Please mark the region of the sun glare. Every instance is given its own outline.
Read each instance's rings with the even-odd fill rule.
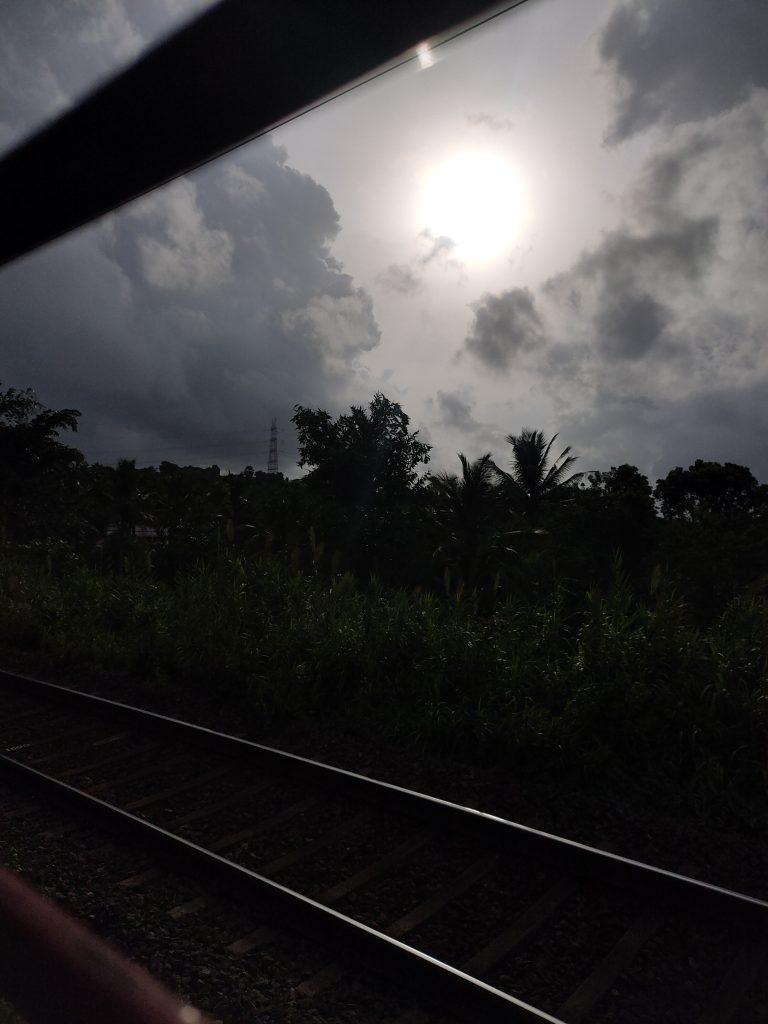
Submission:
[[[421,42],[416,49],[416,53],[419,65],[422,70],[430,69],[436,63],[430,45],[426,42]]]
[[[465,152],[436,165],[427,175],[424,183],[421,207],[422,224],[434,237],[447,236],[455,243],[457,257],[468,262],[478,262],[497,258],[513,243],[521,217],[521,195],[517,173],[511,164],[499,155],[479,152]]]

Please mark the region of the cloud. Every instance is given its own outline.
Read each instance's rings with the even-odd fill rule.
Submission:
[[[714,217],[693,218],[676,215],[668,226],[640,234],[627,227],[607,233],[600,245],[582,255],[571,270],[546,281],[544,291],[564,303],[572,313],[578,311],[582,320],[589,319],[591,333],[604,358],[635,360],[647,355],[661,342],[664,330],[672,319],[672,312],[657,295],[662,292],[694,282],[703,275],[714,257],[718,222]]]
[[[4,381],[37,387],[44,402],[83,410],[81,440],[87,452],[99,452],[106,461],[136,452],[146,461],[186,459],[227,465],[260,464],[264,429],[274,415],[285,432],[295,403],[337,408],[350,390],[356,394],[358,359],[378,345],[380,334],[370,297],[332,258],[330,250],[340,220],[326,189],[288,165],[286,152],[267,138],[123,210],[98,224],[8,268],[0,277]],[[282,442],[288,464],[296,447],[287,438]]]
[[[599,390],[590,406],[568,411],[561,416],[558,428],[580,454],[582,465],[599,468],[631,459],[654,481],[664,476],[677,465],[688,466],[697,458],[723,462],[729,461],[749,466],[761,482],[768,482],[768,454],[764,440],[768,432],[768,406],[765,401],[765,380],[734,386],[714,386],[668,401],[659,395],[623,395]]]
[[[107,48],[121,61],[129,62],[147,45],[141,33],[132,22],[120,0],[99,0],[98,4],[88,4],[88,19],[78,32],[78,40],[82,43],[97,49]]]
[[[377,282],[388,291],[403,294],[409,294],[419,289],[422,284],[422,280],[408,264],[391,264],[377,276]]]
[[[228,196],[233,200],[241,204],[250,205],[258,204],[263,199],[267,197],[267,190],[261,181],[252,174],[247,172],[241,165],[230,165],[225,169],[223,181],[224,188]]]
[[[79,438],[86,451],[110,461],[123,453],[156,462],[163,458],[239,465],[260,462],[264,429],[274,415],[285,432],[295,403],[339,407],[351,390],[356,398],[360,357],[379,344],[380,335],[370,297],[331,255],[340,220],[330,196],[316,181],[289,166],[286,152],[267,138],[157,192],[5,270],[0,277],[0,307],[4,381],[36,387],[46,404],[78,407],[84,412]],[[9,145],[121,67],[178,24],[210,4],[209,0],[82,0],[72,4],[29,0],[9,6],[0,48],[0,141]],[[289,462],[294,444],[282,439]]]
[[[390,264],[376,276],[376,282],[389,293],[404,295],[411,294],[421,289],[424,283],[423,269],[432,265],[457,271],[463,278],[464,264],[450,255],[456,247],[455,241],[447,236],[434,236],[429,229],[424,229],[418,236],[419,243],[427,246],[426,252],[415,256],[407,263]]]
[[[421,244],[426,243],[426,251],[412,259],[409,263],[391,264],[377,276],[377,280],[387,291],[403,294],[408,294],[420,289],[423,283],[422,268],[434,265],[458,271],[459,275],[463,277],[464,263],[451,255],[456,248],[456,241],[445,235],[436,236],[427,228],[419,233],[418,239]]]
[[[701,276],[714,255],[718,221],[714,216],[700,217],[675,216],[669,225],[641,233],[625,227],[606,234],[601,244],[581,257],[572,273],[585,278],[603,278],[618,286],[627,281],[649,273],[655,273],[694,280]]]
[[[65,108],[69,103],[69,96],[50,65],[42,56],[26,54],[15,46],[12,37],[4,34],[0,39],[0,146],[8,148],[30,129],[47,117],[52,116]]]
[[[693,133],[652,157],[647,163],[629,200],[627,221],[619,227],[604,234],[598,245],[582,253],[570,269],[545,281],[543,292],[560,304],[572,321],[579,321],[604,360],[641,360],[666,343],[666,355],[670,355],[670,328],[687,313],[684,296],[692,296],[716,265],[721,219],[712,211],[721,207],[689,202],[699,190],[693,184],[710,158],[717,159],[718,144],[714,138]]]
[[[492,132],[505,133],[514,129],[514,123],[511,119],[483,112],[467,114],[467,122],[471,125],[475,126],[488,127]]]
[[[425,266],[437,260],[438,261],[444,260],[456,247],[456,242],[448,236],[434,236],[429,229],[425,229],[420,233],[420,237],[426,240],[429,247],[427,252],[418,259],[419,264]],[[447,263],[459,265],[457,260],[446,260]]]
[[[426,404],[432,416],[432,423],[440,437],[448,431],[455,437],[458,450],[466,452],[474,452],[478,456],[487,451],[497,450],[502,442],[504,431],[495,424],[478,420],[474,414],[477,407],[472,389],[462,386],[454,389],[438,390],[434,398],[428,398]],[[456,470],[454,453],[457,449],[444,443],[433,452],[432,471],[443,470],[452,472]]]
[[[438,411],[440,415],[440,424],[460,431],[466,434],[475,434],[480,432],[485,428],[472,415],[472,408],[466,392],[458,390],[454,391],[446,391],[438,390],[436,401]]]
[[[745,100],[753,86],[768,87],[768,63],[764,39],[768,38],[768,4],[753,0],[673,0],[629,0],[616,8],[603,30],[599,46],[600,55],[616,77],[619,95],[615,117],[607,132],[608,141],[619,142],[656,123],[674,125],[700,120],[727,111]]]
[[[3,32],[0,38],[0,146],[9,147],[65,109],[105,79],[121,70],[155,42],[189,18],[211,4],[214,0],[80,0],[68,3],[50,0],[26,0],[22,3],[3,3]]]
[[[635,360],[647,355],[652,348],[657,345],[670,318],[668,310],[649,294],[630,293],[618,293],[615,297],[607,296],[596,318],[599,340],[604,353],[612,357]]]
[[[570,265],[530,291],[528,307],[537,313],[528,333],[520,329],[515,301],[508,310],[508,291],[481,297],[465,347],[493,371],[511,373],[537,388],[543,416],[550,407],[549,427],[574,446],[588,469],[634,460],[647,472],[663,476],[673,465],[688,465],[697,457],[747,463],[763,479],[768,479],[764,396],[768,389],[768,318],[763,283],[768,277],[768,208],[764,200],[768,183],[768,90],[754,89],[742,103],[698,123],[682,124],[655,146],[622,204],[622,220],[587,247]]]
[[[474,315],[469,334],[464,341],[464,350],[484,364],[487,368],[495,370],[506,370],[510,368],[517,355],[540,345],[542,341],[542,321],[536,309],[534,296],[529,289],[513,288],[498,295],[486,294],[477,302],[472,305]]]
[[[743,103],[699,124],[681,125],[647,163],[627,206],[627,222],[581,256],[568,271],[550,280],[540,295],[554,336],[541,369],[551,390],[568,399],[561,407],[560,430],[592,458],[608,463],[630,450],[645,467],[661,476],[674,464],[687,465],[697,457],[744,462],[765,479],[768,473],[764,434],[768,426],[760,397],[768,388],[768,318],[761,285],[768,274],[768,212],[764,199],[768,177],[768,152],[763,145],[768,124],[768,92],[755,89]]]
[[[153,194],[133,207],[129,215],[138,225],[131,237],[137,249],[142,275],[148,285],[163,290],[214,289],[223,285],[231,274],[234,241],[226,231],[208,226],[197,202],[197,187],[187,179],[180,179],[161,191]]]
[[[300,336],[308,331],[310,336],[317,341],[329,366],[342,369],[347,361],[364,352],[372,350],[379,344],[381,333],[375,321],[371,298],[364,289],[358,288],[350,293],[338,296],[324,294],[313,297],[304,309],[283,313],[283,324],[290,335],[298,331]]]

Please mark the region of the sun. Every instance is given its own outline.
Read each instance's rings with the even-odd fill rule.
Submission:
[[[446,236],[454,240],[456,256],[467,262],[480,262],[497,258],[511,246],[518,231],[521,217],[521,192],[516,170],[510,162],[498,154],[475,151],[456,154],[433,167],[424,178],[420,211],[422,226],[435,237]]]

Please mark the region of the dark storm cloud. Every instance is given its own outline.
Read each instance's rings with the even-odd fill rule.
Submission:
[[[419,289],[422,284],[421,279],[408,264],[391,264],[377,276],[378,283],[388,291],[403,294],[409,294]]]
[[[623,283],[637,279],[647,272],[667,276],[680,276],[693,280],[699,277],[713,257],[718,225],[716,217],[695,218],[679,217],[667,227],[643,234],[624,229],[608,233],[601,245],[582,256],[571,273],[588,278],[602,278],[608,284],[620,288]]]
[[[584,323],[589,322],[591,337],[605,359],[636,360],[650,354],[662,342],[665,330],[675,318],[668,298],[688,289],[707,274],[716,258],[720,219],[715,214],[693,215],[687,211],[684,195],[687,180],[717,148],[712,139],[694,135],[649,160],[632,195],[630,222],[606,234],[597,246],[584,252],[569,270],[546,281],[543,290]]]
[[[730,461],[748,466],[761,482],[768,482],[768,446],[764,443],[768,432],[768,405],[765,401],[765,381],[735,386],[709,387],[690,395],[665,398],[661,396],[626,396],[600,390],[588,407],[562,415],[557,427],[580,454],[585,465],[597,454],[596,469],[630,458],[649,474],[652,483],[678,465],[686,467],[698,458],[722,462]]]
[[[436,403],[442,425],[454,428],[468,434],[474,434],[483,430],[483,426],[472,416],[472,406],[466,394],[458,390],[453,392],[438,390],[436,399]]]
[[[288,166],[286,152],[266,139],[153,194],[99,223],[8,268],[0,276],[0,337],[4,383],[35,387],[45,403],[82,409],[80,441],[88,454],[108,460],[136,454],[145,463],[168,459],[258,465],[266,445],[265,427],[277,415],[288,464],[294,461],[289,421],[294,403],[334,406],[355,374],[355,358],[379,344],[379,333],[369,295],[358,287],[329,252],[340,223],[330,194],[313,180]],[[5,4],[0,66],[0,145],[24,134],[151,45],[158,37],[209,4],[210,0],[118,0],[64,4],[50,0],[25,0],[24,4]]]
[[[758,0],[632,0],[617,7],[607,23],[600,39],[600,55],[617,77],[620,97],[615,118],[607,133],[608,140],[616,143],[657,122],[673,125],[695,121],[723,112],[743,101],[753,86],[768,86],[768,60],[765,53],[768,34],[768,5]]]
[[[766,392],[766,380],[757,379],[735,387],[713,387],[691,396],[683,402],[682,428],[669,424],[673,431],[667,456],[674,465],[680,464],[691,451],[703,452],[699,457],[722,462],[731,461],[748,465],[762,483],[768,483],[768,404],[765,400]],[[661,472],[668,471],[665,465]]]
[[[183,457],[225,463],[258,462],[263,430],[275,414],[285,430],[294,404],[331,405],[353,377],[356,357],[379,344],[379,335],[370,298],[330,257],[329,247],[338,230],[338,217],[329,194],[317,183],[287,165],[285,152],[266,139],[190,179],[182,179],[100,224],[9,268],[0,278],[0,293],[5,373],[9,383],[36,386],[44,401],[83,409],[82,439],[94,452],[147,451],[146,461]]]
[[[698,167],[721,145],[716,132],[697,132],[678,139],[662,152],[651,157],[644,166],[632,197],[634,207],[640,220],[662,228],[667,225],[669,218],[679,217],[681,210],[681,194],[687,178],[693,175]]]
[[[608,297],[599,312],[596,320],[601,346],[605,354],[611,357],[635,360],[645,356],[658,342],[669,319],[669,313],[660,303],[647,294],[620,293],[613,299]]]
[[[490,370],[508,370],[517,355],[540,344],[542,323],[535,306],[534,296],[529,289],[513,288],[498,295],[487,294],[472,306],[474,315],[469,334],[465,339],[464,350],[476,358]]]
[[[624,228],[607,234],[601,245],[582,255],[572,269],[547,281],[544,291],[583,316],[591,316],[592,334],[604,357],[610,359],[638,359],[649,354],[659,342],[673,315],[657,294],[680,282],[693,282],[704,273],[714,257],[718,223],[715,218],[687,218],[679,216],[668,227],[642,235]]]

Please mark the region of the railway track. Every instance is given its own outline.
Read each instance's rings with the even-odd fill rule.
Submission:
[[[167,869],[181,870],[230,895],[249,913],[250,926],[227,945],[228,956],[241,957],[271,944],[286,927],[306,934],[328,957],[301,981],[298,994],[312,999],[333,988],[356,961],[414,991],[421,1007],[399,1014],[396,1024],[426,1024],[436,1013],[471,1022],[518,1021],[688,1021],[705,1024],[760,1020],[755,990],[767,965],[768,903],[408,790],[156,714],[9,673],[0,673],[0,776],[65,804],[112,835],[119,833],[146,853],[146,862],[117,881],[127,893],[142,889]],[[171,908],[171,916],[186,917],[217,897],[198,896]]]

